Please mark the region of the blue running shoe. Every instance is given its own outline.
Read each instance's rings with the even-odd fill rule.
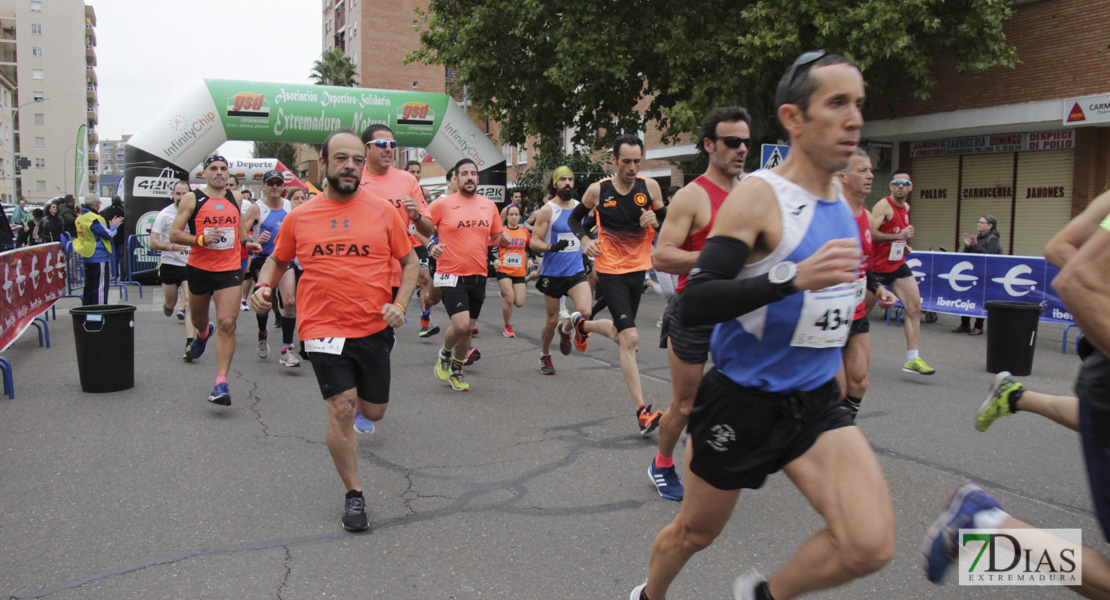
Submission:
[[[669,500],[682,501],[684,494],[684,488],[680,481],[674,466],[663,468],[656,466],[654,458],[652,460],[649,469],[649,476],[661,497]]]
[[[214,333],[215,327],[213,323],[209,322],[207,328],[207,336],[203,339],[198,336],[194,338],[193,342],[190,348],[190,352],[194,360],[200,357],[204,352],[208,341]]]
[[[968,529],[975,528],[973,521],[976,514],[984,511],[1001,508],[999,503],[974,483],[968,481],[953,493],[946,511],[940,515],[930,528],[923,543],[921,553],[921,564],[929,581],[936,583],[942,579],[948,567],[958,559],[958,535],[961,528]]]
[[[356,413],[356,418],[354,424],[354,430],[358,433],[374,433],[374,422],[367,419],[357,412]]]
[[[211,403],[223,406],[230,406],[231,402],[231,398],[228,383],[219,383],[214,388],[207,400]]]

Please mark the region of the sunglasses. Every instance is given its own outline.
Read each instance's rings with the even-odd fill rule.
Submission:
[[[789,69],[776,90],[775,101],[776,107],[786,104],[786,97],[792,85],[799,75],[808,67],[820,59],[828,54],[824,49],[805,52],[798,57]]]
[[[380,148],[396,148],[398,143],[394,140],[380,140],[373,140],[365,144],[368,146],[372,145]]]
[[[909,180],[903,179],[891,180],[891,185],[904,187],[911,186],[912,182]]]
[[[723,136],[715,138],[720,141],[727,147],[733,149],[738,149],[742,144],[746,146],[750,149],[751,148],[752,138],[747,138],[735,136]]]
[[[284,180],[282,179],[280,180],[276,179],[272,179],[265,182],[264,181],[265,185],[276,186],[283,186],[284,184]]]
[[[977,223],[981,225],[990,225],[990,222],[983,220],[979,220]]]

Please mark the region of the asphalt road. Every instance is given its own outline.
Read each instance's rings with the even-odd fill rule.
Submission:
[[[554,357],[558,375],[543,377],[536,369],[543,300],[533,292],[514,316],[515,340],[500,336],[499,299],[492,284],[476,342],[484,357],[467,371],[472,392],[456,394],[431,374],[441,335],[421,341],[415,323],[400,329],[393,357],[392,403],[377,432],[360,437],[360,478],[368,500],[373,531],[352,535],[339,526],[344,492],[324,443],[326,413],[310,367],[282,369],[274,343],[265,362],[256,356],[254,315],[240,313],[237,352],[230,377],[233,405],[223,409],[204,402],[214,379],[213,349],[193,365],[182,363],[183,325],[160,314],[161,293],[147,286],[143,300],[130,290],[136,306],[135,388],[111,394],[86,394],[80,391],[68,299],[51,325],[52,349],[39,348],[32,329],[4,353],[15,364],[16,400],[0,399],[0,594],[16,598],[152,598],[623,599],[645,578],[651,542],[680,506],[657,496],[646,472],[658,438],[640,438],[620,373],[616,345],[594,335],[588,353]],[[948,333],[956,317],[923,326],[923,355],[939,372],[931,377],[904,374],[902,329],[885,324],[877,311],[872,315],[873,358],[870,387],[858,422],[877,452],[893,497],[898,529],[895,560],[877,574],[814,598],[1037,598],[1069,596],[1060,588],[932,586],[922,577],[917,558],[923,532],[961,481],[971,477],[992,492],[1012,514],[1041,527],[1082,528],[1086,544],[1108,552],[1092,514],[1077,435],[1031,414],[1001,420],[986,434],[973,430],[974,413],[992,377],[985,370],[985,338]],[[695,556],[672,588],[672,599],[729,598],[732,578],[750,566],[773,573],[822,522],[784,475],[776,475],[760,490],[744,493],[728,527],[711,548]],[[645,393],[660,409],[668,403],[670,388],[665,353],[657,347],[659,298],[648,293],[641,308],[639,357]],[[1042,325],[1030,388],[1069,394],[1078,359],[1059,353],[1063,327]]]

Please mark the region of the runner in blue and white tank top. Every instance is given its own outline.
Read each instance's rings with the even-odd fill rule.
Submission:
[[[666,598],[669,586],[697,550],[705,547],[725,528],[743,488],[758,489],[772,473],[783,471],[825,521],[825,526],[797,543],[804,548],[768,577],[753,570],[735,579],[732,592],[736,598],[792,598],[843,584],[881,569],[893,556],[895,544],[893,505],[878,459],[844,403],[837,380],[842,352],[853,322],[861,251],[858,230],[833,175],[847,166],[860,141],[864,84],[860,70],[844,57],[821,50],[801,54],[780,80],[776,95],[776,115],[791,139],[792,149],[784,163],[770,171],[758,171],[737,184],[721,206],[679,301],[680,323],[685,327],[716,324],[710,347],[715,366],[700,381],[688,421],[687,470],[682,510],[652,543],[647,582],[632,591],[632,600]]]
[[[591,294],[582,260],[582,248],[579,240],[571,231],[567,221],[571,212],[579,203],[574,197],[574,175],[568,167],[562,166],[554,171],[546,186],[553,199],[536,211],[531,247],[533,251],[544,255],[536,288],[544,294],[546,318],[541,334],[540,372],[546,375],[554,375],[555,371],[550,354],[550,344],[557,328],[560,335],[560,352],[565,355],[570,354],[572,346],[572,334],[567,323],[559,323],[560,299],[565,296],[570,297],[578,312],[588,319],[591,313]]]

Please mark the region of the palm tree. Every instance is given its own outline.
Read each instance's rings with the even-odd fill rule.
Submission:
[[[315,62],[309,77],[315,81],[317,85],[327,85],[345,87],[357,87],[357,70],[352,60],[339,49],[324,51],[320,59]]]

